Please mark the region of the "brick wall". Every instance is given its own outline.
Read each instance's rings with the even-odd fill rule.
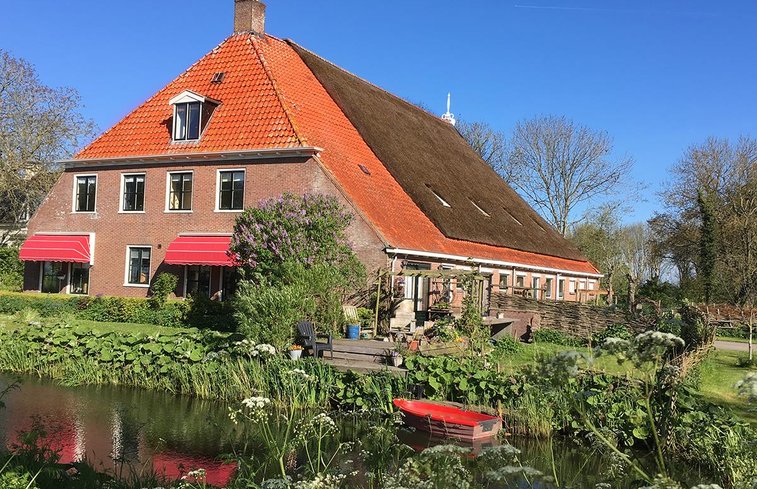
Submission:
[[[614,308],[596,306],[571,302],[540,301],[496,293],[492,294],[491,303],[492,314],[502,313],[506,317],[510,317],[507,312],[515,312],[511,316],[520,318],[524,313],[533,314],[536,320],[534,322],[539,328],[558,330],[570,335],[585,338],[603,330],[608,326],[619,323],[625,324],[634,330],[641,331],[647,327],[646,323],[629,317],[625,312]]]
[[[176,273],[183,284],[183,267],[171,267],[163,263],[167,246],[181,232],[231,233],[238,212],[215,212],[217,169],[246,169],[244,207],[255,205],[262,199],[275,197],[284,192],[298,194],[318,192],[336,197],[357,216],[348,230],[348,236],[358,256],[370,270],[387,264],[383,243],[373,229],[355,211],[340,191],[314,159],[294,159],[289,161],[263,162],[236,162],[221,166],[216,163],[183,165],[179,164],[70,170],[63,173],[29,224],[29,235],[42,232],[70,232],[95,233],[94,262],[90,274],[90,295],[146,296],[148,290],[143,287],[125,286],[126,252],[129,245],[152,246],[151,277],[160,269]],[[181,213],[166,211],[167,173],[171,171],[193,171],[192,213]],[[121,174],[137,172],[146,174],[144,213],[120,213]],[[92,213],[73,213],[74,182],[76,175],[97,174],[96,212]],[[25,290],[38,290],[39,263],[30,263],[26,265]],[[217,271],[211,281],[214,289],[219,279]]]

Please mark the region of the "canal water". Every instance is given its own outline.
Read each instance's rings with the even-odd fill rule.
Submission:
[[[100,471],[112,475],[153,472],[177,479],[188,471],[198,468],[206,469],[208,483],[221,487],[233,477],[237,465],[224,460],[224,455],[254,451],[254,434],[242,432],[229,418],[229,405],[145,390],[109,386],[87,387],[63,387],[51,381],[22,376],[20,387],[9,392],[4,399],[6,407],[0,410],[0,439],[8,449],[23,442],[23,434],[39,428],[46,432],[43,442],[59,454],[61,464],[85,459]],[[513,438],[510,443],[522,450],[521,463],[552,474],[554,469],[564,487],[590,487],[607,478],[608,461],[585,449],[569,443],[555,444]],[[371,421],[359,416],[339,417],[343,441],[359,440],[371,427]],[[433,439],[422,433],[398,429],[399,440],[418,451],[445,441]],[[0,375],[0,387],[4,387],[19,377]]]

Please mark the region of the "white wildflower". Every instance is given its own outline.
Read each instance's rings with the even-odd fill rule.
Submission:
[[[263,397],[250,397],[242,401],[242,405],[250,409],[262,409],[271,404],[270,399]]]
[[[206,473],[205,469],[199,469],[190,471],[180,479],[184,480],[198,482],[205,482]]]
[[[269,344],[259,344],[254,347],[254,351],[255,351],[262,355],[262,354],[266,354],[271,356],[276,355],[276,348]]]
[[[304,380],[310,380],[314,377],[305,372],[304,370],[299,368],[295,368],[290,371],[290,373],[294,376],[300,377]]]

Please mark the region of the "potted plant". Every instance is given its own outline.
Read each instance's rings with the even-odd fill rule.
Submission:
[[[388,356],[388,358],[393,366],[395,367],[399,367],[402,363],[403,361],[403,357],[399,351],[395,350],[391,350],[391,351]]]
[[[302,346],[298,344],[292,344],[289,348],[289,355],[292,360],[296,360],[300,358],[302,354],[303,350]]]

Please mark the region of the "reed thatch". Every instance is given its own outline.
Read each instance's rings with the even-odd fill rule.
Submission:
[[[537,214],[467,143],[454,127],[441,119],[345,71],[290,41],[292,46],[349,119],[369,146],[415,203],[447,237],[582,261],[586,260],[577,249]],[[445,206],[440,198],[450,205]]]

